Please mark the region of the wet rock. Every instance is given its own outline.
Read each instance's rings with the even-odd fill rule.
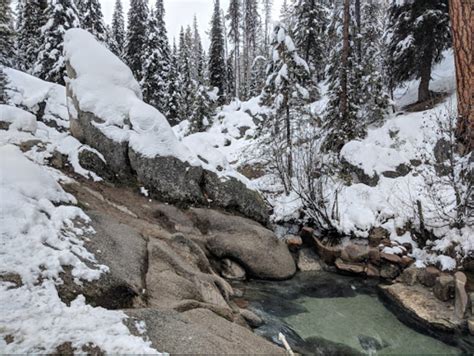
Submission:
[[[341,257],[342,249],[343,248],[339,245],[335,246],[330,246],[326,245],[319,240],[318,238],[314,238],[314,240],[316,244],[316,249],[318,254],[325,263],[332,265],[336,260],[336,259]]]
[[[369,245],[372,247],[378,247],[383,239],[387,239],[389,236],[389,232],[385,229],[381,227],[374,227],[370,230],[368,239],[369,241]]]
[[[418,281],[422,284],[428,287],[433,287],[435,284],[437,278],[441,273],[436,267],[430,266],[422,270],[418,275]]]
[[[264,322],[262,318],[257,315],[253,312],[247,309],[240,309],[240,314],[245,320],[248,324],[250,326],[253,328],[257,328],[264,324]]]
[[[466,290],[466,286],[467,280],[466,275],[462,272],[456,272],[454,276],[455,290],[455,313],[458,318],[463,318],[466,314],[469,302],[468,297]]]
[[[347,262],[362,262],[368,259],[369,250],[368,246],[364,246],[352,243],[351,243],[347,245],[342,249],[341,256],[342,260],[346,261]]]
[[[369,261],[374,264],[379,266],[381,259],[380,251],[378,247],[370,248],[370,249],[368,253]]]
[[[226,258],[221,261],[221,275],[225,278],[231,280],[245,280],[246,278],[246,273],[244,269],[237,263],[231,260]]]
[[[366,272],[367,277],[374,278],[378,278],[380,277],[380,273],[379,269],[375,266],[369,263],[366,268],[365,272]]]
[[[453,298],[454,296],[454,280],[453,276],[445,274],[443,274],[436,278],[435,286],[434,284],[433,291],[434,294],[439,300],[443,301],[447,301]]]
[[[415,267],[411,267],[406,269],[402,272],[402,273],[400,277],[401,282],[407,285],[411,286],[415,285],[418,280],[418,274],[423,272],[422,270]]]
[[[297,265],[299,270],[302,271],[319,271],[322,269],[318,255],[311,249],[309,248],[304,248],[299,251],[298,256]]]
[[[412,253],[413,251],[413,247],[411,243],[403,243],[402,246],[406,249],[407,253]]]
[[[380,271],[380,276],[383,278],[391,280],[396,278],[400,273],[400,270],[398,266],[390,263],[384,263],[381,268]]]
[[[338,270],[355,274],[360,274],[364,273],[365,269],[365,265],[363,264],[356,263],[344,262],[341,258],[337,258],[335,262],[335,266],[339,269]]]
[[[284,238],[285,241],[288,246],[292,251],[296,251],[298,248],[302,246],[303,242],[302,238],[300,236],[292,235],[286,235]]]
[[[413,258],[406,256],[402,256],[401,258],[400,265],[404,268],[406,268],[412,265],[415,261]]]
[[[380,254],[382,259],[395,264],[400,264],[401,262],[401,257],[397,255],[389,253],[381,252],[381,254]]]
[[[469,295],[470,302],[471,308],[471,313],[474,317],[474,292],[471,292]]]

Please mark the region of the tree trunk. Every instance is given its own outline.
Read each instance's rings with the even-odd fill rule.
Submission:
[[[431,97],[430,91],[429,89],[429,85],[431,78],[431,59],[429,62],[429,65],[427,61],[424,61],[424,65],[423,63],[420,75],[421,73],[421,78],[418,90],[418,102],[424,102],[430,99]]]
[[[293,171],[292,150],[292,143],[291,130],[290,109],[289,104],[287,104],[286,107],[286,130],[287,138],[286,136],[287,141],[288,159],[288,176],[291,178],[293,175]],[[291,186],[291,181],[290,184]]]
[[[350,11],[350,0],[344,0],[343,29],[343,44],[341,60],[341,83],[340,106],[340,113],[342,118],[345,119],[348,114],[348,96],[347,77],[348,73],[349,53],[349,33]]]
[[[356,34],[357,36],[355,40],[356,41],[357,55],[358,60],[361,61],[362,57],[362,46],[360,34],[361,34],[361,11],[360,0],[355,0],[355,10],[356,30]]]
[[[458,120],[456,132],[459,141],[462,145],[461,153],[470,153],[474,148],[474,96],[472,87],[474,79],[473,58],[473,37],[474,27],[473,6],[472,1],[466,0],[450,0],[450,13],[452,29],[456,71],[457,92],[458,106]]]

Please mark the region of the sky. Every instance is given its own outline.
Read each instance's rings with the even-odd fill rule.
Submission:
[[[179,31],[182,26],[186,26],[192,24],[194,15],[196,15],[203,43],[206,49],[209,45],[209,40],[207,34],[213,10],[213,0],[164,0],[166,15],[165,19],[167,26],[171,42],[174,36],[178,41]],[[115,0],[100,0],[106,22],[110,24],[114,8]],[[274,19],[278,17],[283,0],[273,0],[274,4]],[[126,17],[129,6],[129,0],[122,0]],[[222,8],[227,11],[229,0],[221,0],[220,3]],[[149,0],[151,6],[156,0]]]

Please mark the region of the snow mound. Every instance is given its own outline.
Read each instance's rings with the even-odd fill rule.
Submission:
[[[44,112],[42,120],[46,122],[53,122],[58,126],[64,128],[69,128],[69,117],[66,102],[66,91],[64,87],[60,85],[44,81],[20,71],[9,68],[3,68],[8,78],[6,88],[6,92],[9,97],[9,104],[22,108],[36,115],[42,110],[40,106],[44,105]]]
[[[37,129],[37,124],[36,117],[30,113],[21,109],[8,105],[0,104],[0,122],[10,123],[9,128],[11,130],[23,131],[26,132],[35,133]]]
[[[74,72],[68,85],[74,94],[81,111],[92,113],[103,121],[103,123],[95,123],[96,127],[109,138],[117,142],[129,142],[130,147],[144,156],[150,158],[157,156],[172,156],[195,165],[199,164],[195,156],[182,144],[178,140],[166,119],[158,110],[143,102],[139,84],[135,79],[130,69],[117,57],[100,43],[88,32],[80,29],[72,29],[66,32],[64,45],[65,57]]]

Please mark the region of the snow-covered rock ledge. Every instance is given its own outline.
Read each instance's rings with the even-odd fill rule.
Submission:
[[[166,119],[158,110],[143,102],[140,88],[131,71],[121,60],[100,44],[87,32],[78,28],[66,32],[64,45],[68,76],[67,95],[71,134],[82,142],[92,146],[104,155],[108,165],[119,181],[132,182],[136,180],[147,189],[152,197],[172,203],[206,205],[210,205],[232,210],[264,223],[268,217],[266,204],[257,192],[248,188],[246,179],[236,172],[228,165],[222,165],[212,160],[215,155],[206,148],[207,157],[191,152],[196,151],[195,147],[188,147],[178,140]]]

